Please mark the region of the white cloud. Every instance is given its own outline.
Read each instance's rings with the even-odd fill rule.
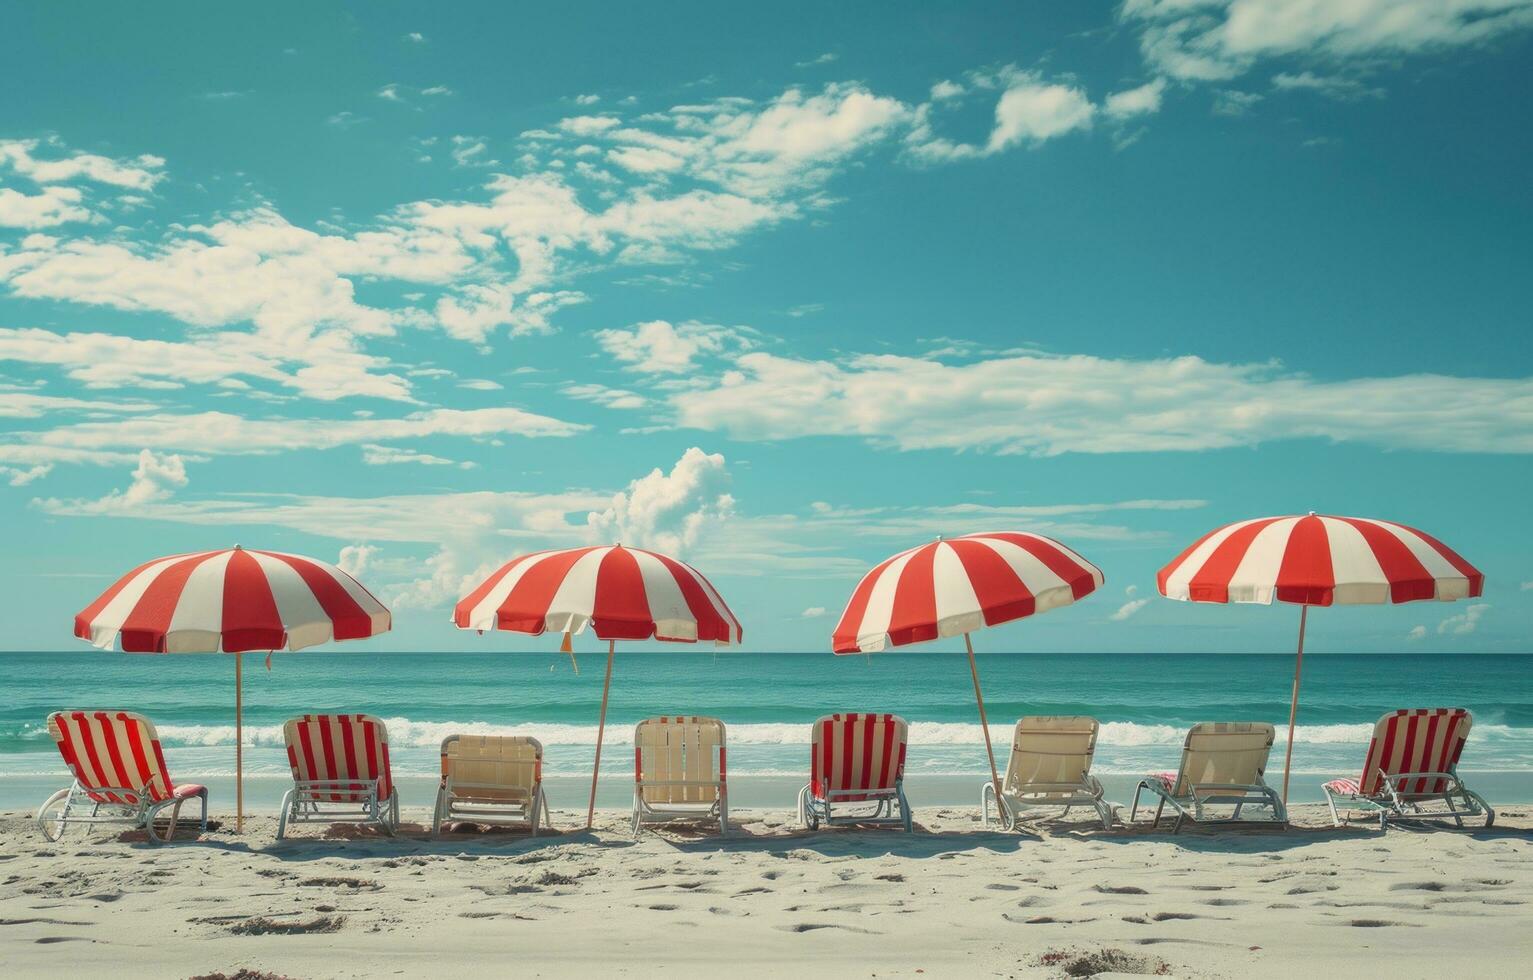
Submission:
[[[1533,26],[1533,0],[1202,0],[1125,0],[1119,18],[1141,28],[1141,48],[1148,63],[1176,79],[1203,81],[1229,79],[1245,72],[1261,59],[1291,56],[1331,62],[1412,54],[1479,43]]]
[[[820,618],[826,616],[828,611],[825,607],[817,606],[813,606],[805,609],[801,615],[802,618],[809,619]]]
[[[430,97],[445,96],[449,96],[454,94],[453,90],[449,87],[444,85],[434,85],[421,90],[421,95]]]
[[[417,44],[424,43],[428,40],[421,32],[409,32],[403,36],[403,40]]]
[[[406,464],[455,466],[466,469],[476,468],[476,464],[469,462],[459,462],[442,457],[404,448],[383,446],[375,444],[365,444],[361,446],[363,464],[372,466]]]
[[[1214,92],[1212,110],[1216,115],[1233,116],[1241,116],[1246,114],[1264,98],[1260,93],[1229,89],[1224,89]]]
[[[403,100],[399,93],[399,84],[392,83],[382,87],[375,93],[377,97],[386,101],[399,102]]]
[[[667,474],[658,468],[629,484],[626,491],[615,494],[606,508],[592,511],[587,518],[592,541],[620,542],[681,557],[695,546],[708,526],[726,521],[733,515],[735,500],[727,491],[730,481],[724,457],[692,446],[681,457]]]
[[[1413,642],[1425,639],[1428,633],[1427,628],[1423,625],[1416,625],[1407,634],[1406,639]]]
[[[907,148],[916,159],[928,162],[945,162],[992,155],[1019,145],[1035,146],[1073,131],[1090,128],[1097,109],[1082,89],[1066,83],[1046,81],[1039,73],[1008,66],[993,75],[970,74],[977,90],[1004,86],[994,109],[994,124],[984,145],[960,143],[935,135],[932,126],[933,107],[941,103],[935,101],[919,108],[913,115],[914,124],[906,136]],[[955,102],[959,93],[945,92],[943,102]]]
[[[1485,614],[1492,607],[1487,603],[1477,603],[1468,605],[1463,613],[1448,617],[1439,623],[1436,632],[1440,635],[1466,635],[1474,633]]]
[[[594,383],[571,383],[563,386],[560,390],[570,397],[595,403],[611,409],[628,410],[643,408],[649,401],[643,396],[635,392]]]
[[[17,487],[28,485],[49,474],[54,467],[50,462],[27,467],[20,467],[0,466],[0,477],[5,478],[10,486]]]
[[[661,319],[637,324],[629,329],[604,329],[593,334],[602,349],[631,370],[646,373],[683,373],[689,371],[698,355],[716,354],[728,348],[747,349],[752,345],[741,329],[689,321],[676,326]]]
[[[1533,581],[1526,581],[1521,583],[1520,587],[1520,591],[1533,591]]]
[[[1273,76],[1272,83],[1274,88],[1281,91],[1308,91],[1342,101],[1350,101],[1365,98],[1382,98],[1387,93],[1381,88],[1369,86],[1354,78],[1337,75],[1318,75],[1309,70],[1297,73],[1280,72]]]
[[[492,391],[503,390],[503,386],[499,383],[489,379],[464,379],[457,384],[459,388],[470,390],[485,391]]]
[[[469,410],[437,409],[389,419],[253,419],[222,412],[145,414],[118,421],[74,423],[39,432],[14,433],[13,437],[25,443],[52,448],[86,450],[137,446],[163,450],[232,455],[325,449],[352,444],[373,444],[432,436],[479,438],[513,435],[536,438],[573,436],[589,427],[506,407]]]
[[[1281,439],[1316,438],[1394,448],[1452,452],[1533,453],[1533,378],[1467,378],[1428,374],[1321,381],[1268,364],[1227,364],[1189,356],[1148,360],[1030,354],[1006,355],[960,364],[890,354],[856,355],[843,362],[799,360],[756,350],[739,356],[730,370],[695,387],[668,394],[677,424],[753,440],[822,435],[852,436],[901,449],[974,449],[1035,454],[1182,451],[1248,446]]]
[[[337,563],[337,567],[348,574],[359,579],[364,575],[370,562],[374,556],[380,553],[381,549],[375,546],[363,544],[346,545],[340,549]]]
[[[942,101],[963,96],[967,91],[963,85],[949,80],[944,80],[934,84],[930,90],[930,100],[935,101]]]
[[[574,102],[578,105],[584,106],[595,105],[601,101],[601,97],[596,94],[582,94],[574,97]]]
[[[795,63],[795,67],[800,69],[810,67],[828,64],[837,61],[839,56],[835,53],[831,52],[825,52],[811,59],[800,61]]]
[[[1138,87],[1113,93],[1106,98],[1103,107],[1104,114],[1114,119],[1123,119],[1139,115],[1156,113],[1160,110],[1166,83],[1165,78],[1157,78]]]
[[[112,414],[153,411],[154,405],[144,402],[121,402],[49,395],[28,391],[12,391],[0,390],[0,418],[37,418],[49,413],[68,411],[86,412],[100,416]]]
[[[118,159],[82,152],[67,153],[59,142],[30,139],[0,140],[0,168],[8,167],[15,173],[40,184],[83,180],[119,187],[140,190],[150,190],[164,178],[165,159],[147,154],[129,159]],[[68,153],[53,159],[38,159],[35,151],[44,146],[49,154]]]
[[[147,506],[168,500],[176,490],[188,484],[184,460],[176,454],[158,454],[145,448],[140,452],[131,482],[127,488],[113,491],[99,500],[62,502],[53,500],[33,501],[36,505],[50,511],[60,506],[68,507],[68,513],[80,515],[129,515],[139,513]]]
[[[1130,599],[1124,603],[1109,617],[1111,621],[1120,622],[1129,619],[1149,604],[1150,600],[1146,598]]]
[[[602,133],[621,125],[622,121],[619,117],[608,115],[584,115],[562,119],[559,123],[559,128],[565,132],[578,136],[587,137]]]
[[[82,205],[83,193],[80,189],[68,186],[49,186],[41,189],[37,194],[31,195],[6,187],[0,187],[0,226],[28,229],[45,228],[72,222],[89,222],[97,219],[97,215]]]

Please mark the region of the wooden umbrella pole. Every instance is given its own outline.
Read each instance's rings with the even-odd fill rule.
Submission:
[[[236,790],[237,808],[236,833],[243,833],[243,780],[242,757],[243,742],[242,733],[242,654],[235,652],[236,708],[236,769],[237,781]]]
[[[609,640],[609,648],[605,674],[597,740],[590,795],[586,828],[591,830],[594,820],[594,805],[600,766],[605,721],[612,670],[615,641]]]
[[[970,635],[965,632],[964,639],[982,727],[997,805],[997,815],[1001,813],[1002,802],[1000,781],[998,775],[981,688]]]
[[[1308,604],[1301,606],[1301,615],[1296,662],[1292,690],[1287,744],[1285,752],[1285,762],[1282,797],[1284,805],[1287,806],[1291,762],[1295,732],[1296,716],[1299,692]]]

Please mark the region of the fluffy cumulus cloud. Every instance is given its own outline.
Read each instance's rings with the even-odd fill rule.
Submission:
[[[1438,635],[1448,635],[1463,636],[1476,632],[1482,620],[1491,607],[1489,603],[1475,603],[1467,606],[1462,613],[1447,617],[1438,624],[1436,631]]]
[[[33,502],[47,511],[66,512],[77,515],[113,515],[128,516],[141,514],[149,507],[169,499],[177,489],[187,486],[188,478],[183,458],[175,454],[160,454],[144,448],[140,453],[131,481],[126,488],[115,490],[98,500],[61,502],[56,500],[42,500]]]
[[[728,348],[750,347],[750,341],[742,329],[692,322],[675,325],[663,319],[636,324],[628,329],[608,329],[597,331],[595,337],[602,349],[627,368],[638,372],[656,374],[689,372],[698,356],[716,354]]]
[[[1533,453],[1533,378],[1465,378],[1428,374],[1321,382],[1273,364],[1227,364],[1190,356],[1147,360],[1017,354],[963,363],[886,354],[856,355],[844,361],[812,361],[753,350],[738,357],[732,369],[704,384],[668,394],[677,424],[726,432],[739,439],[775,439],[820,435],[852,436],[899,449],[973,449],[1034,454],[1184,451],[1249,446],[1278,439],[1316,438],[1402,448],[1458,452]]]
[[[1109,95],[1104,102],[1103,111],[1108,117],[1119,120],[1137,116],[1156,113],[1160,110],[1166,85],[1165,78],[1157,78],[1149,82],[1134,88],[1123,90]]]
[[[657,468],[645,476],[631,482],[625,490],[613,495],[608,506],[587,516],[592,541],[619,542],[681,556],[697,545],[706,528],[728,520],[734,513],[735,499],[727,492],[730,480],[724,457],[694,447],[687,450],[667,473]]]
[[[339,553],[337,565],[341,570],[354,577],[360,578],[365,574],[371,561],[381,550],[377,546],[361,544],[343,546]]]
[[[1017,146],[1035,146],[1072,132],[1089,128],[1098,110],[1083,89],[1069,81],[1046,79],[1039,73],[1008,66],[995,73],[970,73],[970,90],[977,92],[998,90],[992,127],[985,142],[957,142],[936,133],[935,118],[943,106],[960,103],[966,90],[961,86],[943,90],[941,96],[915,110],[914,124],[906,136],[907,149],[914,158],[929,162],[945,162],[993,155]]]
[[[1138,29],[1143,55],[1154,68],[1178,80],[1221,81],[1243,74],[1261,59],[1291,56],[1334,62],[1404,55],[1478,43],[1533,26],[1533,0],[1210,0],[1126,0],[1120,9],[1120,19]]]
[[[164,178],[163,168],[166,161],[162,157],[146,154],[130,159],[118,159],[91,153],[67,151],[57,140],[11,139],[0,141],[0,167],[40,184],[82,181],[141,191],[150,190]]]

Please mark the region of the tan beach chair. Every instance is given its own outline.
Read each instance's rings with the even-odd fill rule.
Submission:
[[[1270,723],[1200,723],[1189,729],[1179,771],[1148,774],[1137,786],[1129,821],[1134,821],[1141,793],[1147,789],[1158,798],[1154,823],[1158,824],[1165,807],[1169,805],[1176,813],[1173,833],[1179,831],[1185,818],[1198,823],[1273,823],[1286,826],[1286,809],[1277,792],[1265,784],[1263,776],[1276,732]],[[1272,819],[1259,821],[1242,820],[1242,809],[1253,806],[1271,809]],[[1210,805],[1233,805],[1233,815],[1221,818],[1205,810]]]
[[[175,784],[170,777],[156,729],[147,718],[127,711],[59,711],[48,716],[48,731],[74,779],[72,785],[51,795],[37,811],[36,821],[46,840],[57,841],[71,824],[115,824],[144,829],[153,843],[160,843],[174,837],[182,805],[193,798],[201,801],[200,829],[207,830],[208,789],[198,784]],[[172,809],[166,838],[159,837],[153,824],[158,814],[166,808]]]
[[[284,739],[294,785],[283,797],[276,838],[282,840],[290,823],[358,822],[377,826],[392,837],[399,824],[399,797],[392,781],[386,728],[381,720],[361,713],[330,715],[308,715],[288,720],[284,726]]]
[[[985,780],[981,793],[983,823],[989,827],[992,807],[1004,829],[1015,829],[1022,809],[1029,807],[1062,806],[1066,815],[1072,807],[1083,806],[1094,808],[1104,828],[1110,828],[1115,820],[1115,805],[1105,801],[1103,787],[1090,773],[1099,726],[1096,719],[1084,716],[1027,716],[1016,723],[1011,752],[998,806],[993,782]]]
[[[1464,708],[1437,708],[1433,709],[1403,709],[1386,714],[1377,722],[1359,779],[1336,779],[1322,785],[1336,827],[1344,822],[1337,808],[1377,812],[1381,829],[1385,829],[1389,820],[1453,820],[1461,828],[1465,817],[1484,818],[1486,828],[1494,824],[1495,812],[1483,798],[1466,787],[1456,769],[1472,724],[1472,715]]]
[[[635,784],[632,821],[633,836],[638,837],[644,824],[682,819],[717,819],[721,833],[727,832],[728,806],[726,767],[725,724],[716,718],[692,716],[667,716],[643,720],[635,727]]]
[[[541,784],[543,748],[538,739],[522,736],[451,735],[441,744],[441,779],[432,822],[432,836],[439,836],[443,823],[455,821],[501,825],[527,824],[536,836],[540,818],[549,827],[546,801]]]
[[[812,729],[810,780],[799,793],[799,820],[811,830],[817,830],[820,824],[887,824],[901,826],[907,833],[912,831],[912,816],[902,787],[908,740],[908,725],[903,718],[890,714],[858,713],[837,714],[818,718]],[[859,812],[835,814],[837,806],[843,810],[850,805],[858,806]],[[861,812],[862,806],[873,805],[872,813]]]

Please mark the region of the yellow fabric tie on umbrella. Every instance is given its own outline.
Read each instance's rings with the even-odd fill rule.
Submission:
[[[571,633],[567,630],[563,635],[560,648],[560,652],[568,654],[570,657],[574,671],[578,676],[579,672],[578,665],[573,650]]]

